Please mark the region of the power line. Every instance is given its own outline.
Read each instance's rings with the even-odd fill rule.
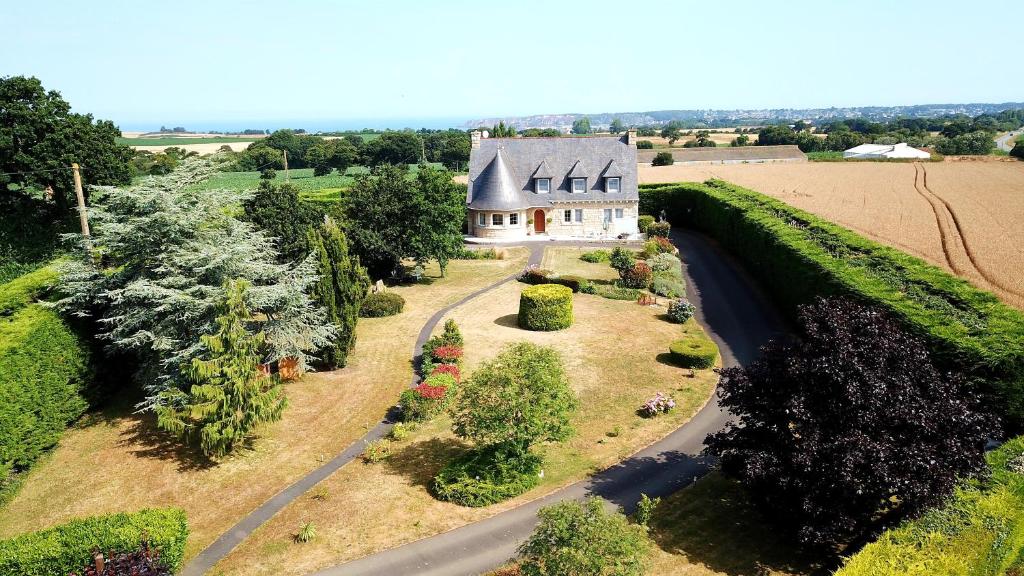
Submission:
[[[50,169],[42,170],[34,170],[28,171],[12,172],[0,173],[0,176],[17,175],[22,175],[40,173],[44,173],[60,171],[65,170],[70,170],[70,167],[63,167],[59,168]]]

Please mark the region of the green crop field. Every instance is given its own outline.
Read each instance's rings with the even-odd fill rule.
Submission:
[[[116,139],[117,143],[132,146],[171,146],[195,144],[210,144],[243,143],[252,142],[256,138],[248,137],[170,137],[136,138],[126,138],[120,137]]]
[[[319,201],[332,201],[342,190],[351,186],[354,182],[357,175],[366,173],[370,170],[362,165],[348,168],[344,176],[336,172],[323,176],[314,176],[311,168],[290,170],[290,182],[297,187],[303,197]],[[260,172],[220,172],[215,174],[209,179],[198,185],[203,189],[222,188],[236,190],[246,190],[255,189],[259,186],[260,178]],[[274,183],[285,183],[285,175],[283,170],[277,170]],[[410,174],[416,174],[417,166],[413,165],[409,167]],[[440,169],[442,164],[436,163],[431,165]]]

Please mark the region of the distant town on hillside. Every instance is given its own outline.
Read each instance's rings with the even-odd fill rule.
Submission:
[[[974,116],[997,113],[1004,110],[1024,107],[1024,102],[1000,103],[928,104],[905,106],[836,107],[799,109],[790,108],[762,109],[704,110],[662,110],[654,111],[588,114],[572,113],[482,118],[469,121],[464,124],[464,128],[489,127],[502,122],[520,130],[531,128],[552,128],[569,131],[575,121],[587,116],[595,129],[607,128],[616,117],[626,125],[633,126],[650,125],[659,126],[675,120],[687,128],[716,128],[773,124],[800,120],[818,122],[840,119],[862,118],[873,121],[883,121],[898,118],[930,118],[954,115]]]

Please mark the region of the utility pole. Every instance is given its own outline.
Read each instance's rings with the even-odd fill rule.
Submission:
[[[92,246],[86,206],[80,173],[80,168],[78,163],[72,163],[74,186],[77,199],[81,230],[86,248],[87,253],[91,256],[92,252]]]
[[[288,157],[287,150],[283,150],[284,167],[285,175],[285,183],[290,181],[288,165]]]

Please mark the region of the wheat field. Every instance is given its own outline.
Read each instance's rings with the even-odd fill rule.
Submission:
[[[816,162],[795,164],[739,164],[715,166],[639,166],[640,183],[696,181],[718,178],[767,194],[875,239],[918,256],[968,280],[1014,306],[1024,309],[1024,163],[1015,161],[948,161],[936,163]]]

